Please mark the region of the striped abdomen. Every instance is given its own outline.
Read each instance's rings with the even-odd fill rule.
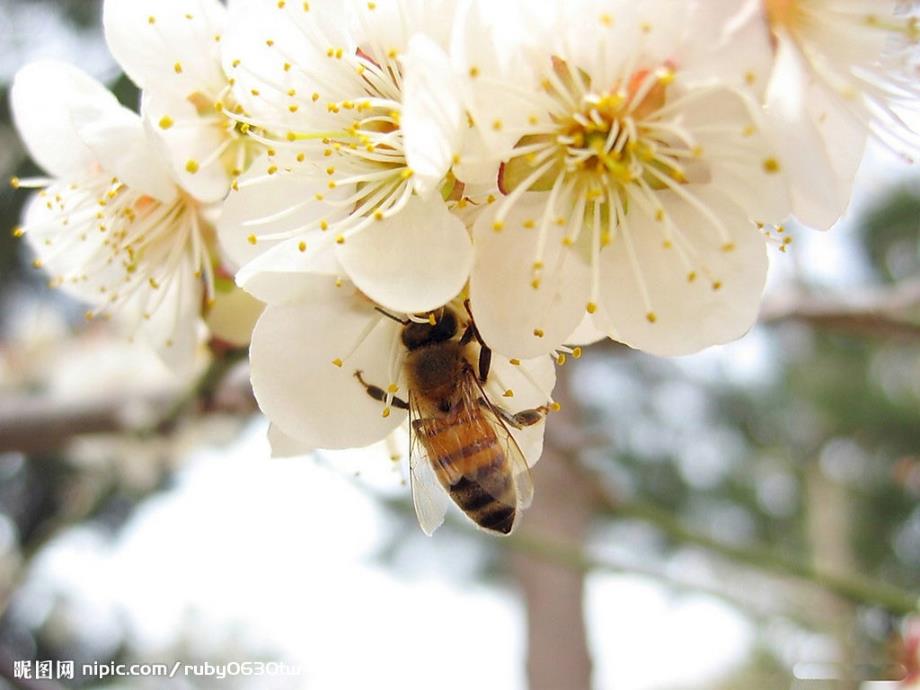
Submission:
[[[418,420],[415,430],[430,459],[433,469],[440,482],[460,509],[481,528],[503,534],[509,534],[515,522],[517,501],[510,463],[505,450],[489,420],[477,409],[465,409],[456,414],[444,417]]]

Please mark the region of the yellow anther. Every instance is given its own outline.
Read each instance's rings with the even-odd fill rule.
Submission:
[[[775,158],[770,158],[766,159],[763,163],[763,168],[766,173],[770,174],[774,174],[779,172],[781,170],[779,161]]]
[[[196,160],[192,159],[187,161],[185,168],[188,173],[192,174],[196,174],[199,170],[199,164]]]
[[[554,412],[557,412],[561,410],[561,404],[560,404],[556,402],[552,402],[549,406],[549,409]]]
[[[533,330],[533,335],[538,338],[542,338],[545,336],[545,332],[541,328],[537,328]]]
[[[11,188],[15,189],[19,189],[21,185],[21,181],[19,177],[14,176],[10,180],[10,184]]]
[[[578,346],[574,348],[573,347],[572,354],[573,358],[577,360],[581,358],[583,355],[583,351],[582,347]]]
[[[503,393],[503,397],[507,398],[511,398],[514,397],[514,393],[512,389],[508,389]]]
[[[160,120],[158,124],[161,129],[166,130],[170,129],[174,124],[173,119],[167,115],[164,115]]]
[[[25,234],[23,229],[20,227],[15,227],[12,231],[12,236],[16,238],[20,238]]]
[[[720,281],[717,281],[713,282],[712,287],[713,291],[718,291],[722,289],[723,285],[724,284]]]
[[[495,220],[492,225],[492,229],[496,232],[500,232],[504,229],[504,225],[505,226],[503,221]]]
[[[343,359],[337,358],[332,361],[332,364],[338,368],[342,368],[344,365]]]
[[[688,273],[687,279],[689,283],[692,283],[696,281],[697,277],[698,277],[696,271],[691,271],[693,272]]]
[[[390,416],[391,412],[391,408],[388,406],[389,407],[385,407],[382,413],[382,417],[384,418],[388,418]]]
[[[307,248],[307,246],[306,242],[301,241],[303,242],[299,242],[298,249],[301,253],[306,252]]]
[[[721,248],[722,251],[728,253],[733,251],[737,248],[736,247],[735,243],[731,242],[726,242],[728,243],[723,244]]]
[[[182,63],[176,62],[174,65],[174,71],[176,74],[180,74],[183,72],[183,68],[181,64]]]
[[[396,384],[390,384],[387,389],[387,393],[395,395],[399,392],[399,386]]]
[[[520,366],[521,364],[521,360],[516,358],[509,359],[509,363],[514,366]]]
[[[658,318],[655,312],[649,312],[646,314],[646,318],[649,323],[654,324],[657,322]]]
[[[33,268],[37,269],[41,269],[42,268],[44,264],[43,263],[40,259],[34,259],[32,263]]]
[[[256,245],[258,241],[258,237],[254,234],[250,234],[247,239],[248,242],[252,245]]]
[[[586,309],[587,313],[591,314],[595,314],[596,313],[598,308],[597,304],[593,302],[589,302],[586,307]]]
[[[567,357],[565,353],[559,353],[556,358],[556,362],[558,366],[563,366],[565,365],[567,361]]]
[[[343,235],[339,235],[335,238],[335,242],[340,245],[341,245],[345,244],[346,240],[345,236]]]

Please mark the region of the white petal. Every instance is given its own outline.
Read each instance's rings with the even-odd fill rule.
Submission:
[[[163,202],[171,202],[177,197],[178,191],[164,159],[148,135],[140,117],[125,108],[114,108],[103,117],[93,110],[81,110],[74,113],[73,118],[79,137],[93,153],[100,166],[135,191],[141,191]]]
[[[287,435],[275,425],[270,425],[267,433],[267,437],[271,448],[271,457],[275,459],[282,459],[300,457],[308,455],[315,449]]]
[[[218,289],[214,297],[214,302],[207,311],[206,322],[211,336],[236,347],[244,347],[250,343],[252,331],[259,317],[264,309],[264,304],[240,289],[233,286],[228,292]]]
[[[541,220],[547,194],[534,194],[517,204],[506,220],[504,231],[496,233],[493,229],[494,213],[483,214],[474,227],[476,259],[470,281],[470,297],[478,328],[490,347],[506,356],[526,359],[549,353],[564,342],[582,320],[589,298],[589,272],[586,262],[574,251],[564,249],[562,243],[563,229],[553,223],[549,229],[543,260],[545,265],[539,290],[532,287],[538,230],[523,228],[525,220]]]
[[[610,325],[606,323],[606,315],[599,312],[592,315],[586,313],[582,321],[573,333],[565,339],[565,343],[574,346],[585,346],[590,345],[610,337],[611,329]]]
[[[547,405],[550,401],[556,378],[555,367],[550,357],[546,356],[522,362],[518,365],[512,365],[506,357],[498,356],[493,359],[489,380],[486,389],[492,403],[503,408],[512,414]],[[545,421],[520,430],[511,428],[511,432],[524,454],[529,466],[533,466],[542,456]],[[509,391],[513,392],[513,397],[504,396]]]
[[[802,58],[791,38],[780,36],[776,65],[768,93],[767,112],[772,139],[783,160],[790,183],[795,215],[804,223],[820,229],[827,229],[842,216],[848,206],[857,167],[866,143],[867,131],[855,123],[842,104],[834,104],[834,98],[822,87],[812,82]]]
[[[468,279],[473,260],[473,247],[468,233],[462,222],[450,212],[439,196],[426,200],[414,196],[402,211],[392,218],[374,223],[347,241],[339,248],[339,260],[356,286],[379,304],[394,311],[409,313],[427,312],[444,305],[461,292]]]
[[[743,211],[723,196],[705,187],[684,187],[715,214],[724,226],[726,234],[723,238],[709,218],[671,192],[661,192],[659,198],[680,234],[674,233],[674,247],[664,247],[666,223],[637,211],[629,214],[629,230],[620,229],[613,243],[602,252],[602,304],[619,339],[633,347],[654,354],[667,356],[688,354],[738,338],[751,328],[757,317],[766,277],[767,257],[765,240]],[[687,264],[681,258],[678,247],[687,245]],[[628,239],[632,241],[636,263],[631,262]],[[639,274],[644,281],[648,302],[643,294]]]
[[[748,213],[749,218],[757,222],[779,224],[791,214],[792,206],[783,159],[769,137],[759,106],[744,92],[734,88],[712,87],[688,91],[689,101],[681,110],[682,123],[695,138],[701,152],[700,159],[709,174],[709,181]],[[731,153],[718,155],[726,151]]]
[[[45,171],[56,177],[65,179],[88,172],[95,161],[95,156],[78,137],[71,115],[77,109],[106,113],[120,107],[115,97],[101,84],[80,70],[65,63],[47,60],[29,64],[17,73],[11,91],[11,107],[16,126],[31,156]]]
[[[304,11],[302,2],[290,1],[282,5],[274,0],[254,0],[233,9],[229,28],[222,42],[224,71],[234,82],[233,97],[254,119],[272,122],[276,130],[304,131],[322,127],[324,122],[335,123],[326,110],[327,103],[353,99],[364,93],[361,78],[355,71],[345,67],[344,56],[354,57],[357,48],[351,36],[340,0],[311,0],[308,11]],[[343,61],[331,60],[326,55],[330,51],[342,51]],[[294,115],[288,108],[292,101],[300,106]],[[314,104],[311,97],[314,92],[320,96]],[[295,99],[288,95],[291,91],[297,94]]]
[[[226,25],[226,10],[218,0],[198,0],[192,4],[185,0],[105,0],[103,20],[107,42],[111,51],[128,76],[141,88],[175,93],[183,98],[199,92],[215,98],[226,83],[220,62],[220,37]]]
[[[773,51],[770,42],[770,34],[763,8],[763,0],[707,0],[693,4],[688,37],[677,57],[681,79],[697,82],[713,82],[728,86],[745,86],[760,98],[765,93],[773,64]]]
[[[401,121],[406,159],[413,172],[416,192],[425,195],[438,190],[451,166],[455,155],[460,152],[462,132],[467,129],[466,114],[462,104],[461,83],[455,78],[447,53],[425,35],[416,35],[410,40],[408,53],[401,60],[404,72]]]
[[[203,331],[200,328],[200,316],[203,293],[201,281],[194,277],[190,259],[186,259],[176,270],[175,276],[165,288],[168,292],[162,302],[149,318],[141,321],[140,333],[152,345],[166,365],[180,378],[188,378],[194,372],[201,353]]]
[[[218,231],[221,247],[236,267],[243,266],[285,240],[279,239],[258,239],[254,244],[251,239],[261,237],[284,237],[299,242],[311,227],[315,228],[322,219],[332,223],[345,215],[347,211],[336,211],[327,204],[315,202],[315,194],[322,194],[329,202],[347,197],[353,189],[345,185],[335,190],[328,190],[326,179],[287,172],[293,165],[281,156],[277,162],[266,155],[254,162],[250,169],[239,181],[239,189],[231,192],[223,205],[218,225]],[[274,175],[265,172],[274,167],[279,168]]]
[[[214,124],[212,118],[200,117],[196,109],[188,100],[169,93],[148,92],[144,93],[142,110],[147,127],[159,150],[171,169],[171,174],[187,192],[203,203],[221,202],[227,195],[231,181],[223,158],[215,155],[225,142],[224,123]]]
[[[385,388],[389,385],[388,368],[399,326],[383,318],[348,285],[338,289],[330,279],[300,303],[268,307],[256,326],[250,354],[253,389],[262,411],[286,435],[312,447],[334,449],[366,446],[384,438],[406,418],[406,412],[394,409],[388,419],[382,416],[383,405],[369,396],[353,375],[360,369],[369,383]],[[379,324],[354,353],[350,354],[369,325],[376,320]],[[341,368],[332,364],[337,358],[346,360]]]

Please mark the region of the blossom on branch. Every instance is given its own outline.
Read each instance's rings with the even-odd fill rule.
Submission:
[[[143,334],[178,373],[190,371],[197,352],[201,307],[215,296],[212,251],[214,235],[201,206],[173,181],[167,164],[148,135],[140,117],[120,105],[113,95],[88,75],[64,63],[45,61],[31,64],[17,73],[10,96],[15,123],[34,160],[50,175],[50,179],[14,180],[12,186],[40,189],[27,208],[23,225],[15,233],[25,235],[36,256],[34,265],[49,272],[52,284],[92,305],[86,316],[117,315]]]
[[[742,85],[751,68],[746,61],[719,61],[695,42],[697,22],[708,22],[700,31],[725,35],[716,47],[724,57],[738,43],[728,27],[714,32],[710,14],[690,12],[688,3],[656,0],[642,3],[581,1],[528,10],[522,21],[538,13],[533,42],[521,45],[534,74],[532,89],[523,88],[515,73],[482,72],[476,81],[492,91],[500,83],[507,96],[494,114],[481,111],[494,131],[513,133],[498,180],[502,196],[477,222],[473,231],[476,259],[469,290],[483,335],[497,349],[511,356],[532,357],[559,347],[588,313],[596,328],[633,347],[661,355],[685,354],[739,337],[754,324],[765,281],[767,263],[765,239],[754,223],[779,223],[791,210],[781,160],[765,136],[761,110]]]

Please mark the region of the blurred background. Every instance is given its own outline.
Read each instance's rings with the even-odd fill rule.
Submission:
[[[920,592],[920,172],[890,152],[873,147],[861,173],[857,198],[846,219],[829,234],[788,227],[790,251],[773,250],[773,274],[761,325],[740,342],[681,360],[656,360],[613,345],[598,346],[560,369],[560,412],[549,419],[546,453],[535,471],[537,497],[517,535],[505,541],[482,537],[457,518],[430,539],[421,534],[411,510],[404,466],[386,447],[288,460],[269,459],[266,430],[247,389],[245,364],[230,356],[211,367],[202,383],[174,380],[149,351],[82,317],[83,309],[47,287],[22,242],[3,231],[0,246],[0,688],[497,688],[639,690],[893,690],[908,673],[916,673]],[[36,175],[11,126],[7,91],[15,70],[39,56],[70,60],[112,85],[124,103],[135,106],[137,95],[106,54],[97,0],[0,0],[0,171],[4,177]],[[283,662],[301,672],[262,677],[99,680],[80,673],[82,663]],[[74,680],[15,679],[16,660],[75,660]],[[27,194],[0,190],[0,227],[14,228]]]

